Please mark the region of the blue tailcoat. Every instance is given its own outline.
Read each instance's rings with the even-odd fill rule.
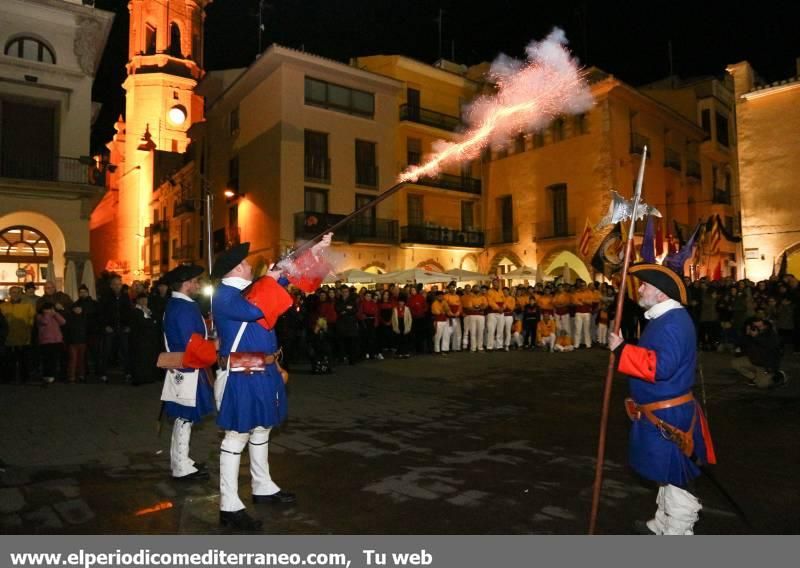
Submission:
[[[659,317],[649,321],[637,346],[656,352],[656,367],[655,384],[635,377],[629,377],[630,395],[639,405],[674,398],[690,392],[695,382],[696,355],[696,338],[694,325],[687,311],[680,308],[670,310]],[[662,484],[671,484],[682,487],[700,474],[699,468],[679,450],[676,444],[664,438],[657,428],[643,416],[639,421],[633,421],[630,434],[629,461],[632,467],[642,476]],[[655,411],[656,416],[684,431],[689,430],[696,408],[694,402],[679,406]],[[694,429],[695,454],[701,461],[706,462],[706,451],[699,414]]]
[[[226,384],[222,402],[216,422],[222,429],[246,433],[258,426],[269,428],[276,426],[285,420],[288,408],[285,388],[282,378],[275,365],[270,365],[263,371],[250,374],[239,372],[230,372]],[[213,314],[220,341],[219,354],[224,357],[229,355],[242,322],[248,322],[236,351],[241,352],[258,352],[271,354],[279,350],[275,330],[268,330],[255,322],[263,316],[261,310],[243,298],[237,288],[221,284],[213,296]]]
[[[166,306],[164,317],[164,330],[167,346],[170,351],[184,352],[193,333],[200,333],[205,339],[207,331],[199,308],[196,303],[181,298],[171,297]],[[173,418],[181,418],[197,423],[202,417],[214,412],[215,406],[212,388],[206,375],[205,369],[200,369],[197,385],[196,402],[196,407],[185,406],[174,402],[165,402],[165,410],[167,415]],[[194,369],[180,369],[185,372],[190,372]]]

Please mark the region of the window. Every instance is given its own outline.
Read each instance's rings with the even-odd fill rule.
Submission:
[[[525,151],[525,136],[522,132],[515,137],[514,144],[514,153],[521,153]]]
[[[355,217],[353,229],[356,235],[362,237],[375,235],[376,223],[376,211],[374,206]],[[358,209],[374,201],[375,196],[369,195],[362,195],[356,194],[355,199],[355,207]]]
[[[407,88],[407,98],[408,118],[413,121],[419,121],[420,116],[421,100],[420,90],[412,88]]]
[[[53,52],[46,44],[39,40],[31,37],[19,37],[10,41],[6,44],[4,53],[7,55],[33,61],[37,61],[51,64],[55,64],[56,60]]]
[[[407,165],[416,165],[421,162],[422,154],[422,144],[420,139],[414,138],[407,138]]]
[[[356,185],[371,187],[378,187],[378,169],[376,163],[376,144],[372,142],[360,140],[355,140],[355,147],[356,175]]]
[[[229,176],[228,183],[227,187],[236,191],[240,190],[239,189],[239,158],[240,157],[236,156],[229,160]]]
[[[512,198],[510,195],[498,198],[498,209],[500,225],[500,242],[509,243],[514,241],[513,235],[514,233],[513,228],[513,205]]]
[[[1,285],[13,285],[23,282],[35,282],[43,280],[48,261],[53,258],[52,247],[47,238],[37,230],[31,227],[16,225],[18,226],[9,226],[0,231],[0,274],[3,274]]]
[[[553,236],[564,236],[568,234],[567,203],[567,184],[556,184],[549,186],[551,196],[553,228]]]
[[[181,45],[181,34],[180,29],[177,23],[173,22],[170,26],[170,36],[169,55],[179,58],[183,58],[182,50]]]
[[[229,126],[231,135],[236,135],[239,131],[240,126],[239,121],[239,107],[238,105],[233,109],[231,111],[229,117]]]
[[[543,132],[535,132],[532,137],[532,144],[533,148],[539,148],[544,146],[544,136]]]
[[[717,112],[716,115],[716,138],[718,143],[723,146],[728,147],[729,145],[729,133],[728,120],[727,116]]]
[[[409,226],[424,226],[423,203],[423,198],[419,195],[407,195],[408,223]]]
[[[144,51],[145,55],[154,55],[156,52],[156,48],[157,32],[155,27],[147,23],[145,31],[145,47]]]
[[[553,122],[552,127],[552,132],[553,142],[557,142],[565,139],[565,122],[563,118],[558,118]]]
[[[58,148],[56,136],[57,127],[56,108],[8,100],[0,100],[0,165],[0,177],[54,181],[59,179],[58,158]]]
[[[575,133],[580,134],[587,134],[589,131],[589,124],[588,117],[587,113],[582,113],[575,116],[574,119],[574,129]]]
[[[374,115],[374,94],[307,77],[305,77],[305,104],[329,109],[356,115],[371,119]]]
[[[329,183],[331,178],[330,169],[330,161],[328,155],[328,134],[309,130],[305,130],[304,137],[305,173],[305,179],[310,180],[314,180]]]
[[[305,187],[304,204],[304,209],[307,212],[322,213],[328,213],[328,194],[327,190]]]
[[[702,128],[706,135],[706,138],[710,138],[711,134],[711,128],[710,109],[705,109],[701,111],[701,124]]]
[[[461,201],[461,227],[462,231],[471,231],[475,228],[474,217],[474,201]]]

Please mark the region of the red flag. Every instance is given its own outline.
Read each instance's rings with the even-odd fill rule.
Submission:
[[[655,246],[656,256],[661,256],[664,251],[664,243],[663,226],[661,220],[657,220],[655,240]]]
[[[578,251],[580,256],[585,259],[589,256],[589,247],[591,239],[593,233],[592,228],[587,218],[584,230],[580,238],[578,245]]]
[[[722,260],[718,261],[717,265],[712,275],[712,280],[715,281],[721,280],[722,276],[721,271],[721,261]]]
[[[710,248],[709,251],[709,255],[715,255],[719,253],[721,237],[720,222],[719,217],[715,216],[709,239],[709,244]]]

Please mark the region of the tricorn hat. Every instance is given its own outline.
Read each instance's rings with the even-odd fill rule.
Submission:
[[[169,285],[176,283],[184,282],[192,279],[198,276],[204,272],[204,268],[193,264],[185,264],[178,266],[164,275],[161,281]]]
[[[635,276],[641,280],[648,283],[657,288],[667,296],[685,305],[688,303],[686,287],[681,277],[671,269],[661,265],[645,263],[630,266],[629,274]]]
[[[250,244],[249,241],[238,245],[234,246],[218,255],[214,262],[213,269],[211,273],[211,278],[221,278],[241,263],[248,256]]]

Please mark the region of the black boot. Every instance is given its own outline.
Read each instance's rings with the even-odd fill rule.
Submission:
[[[250,531],[259,531],[262,526],[262,521],[253,518],[249,516],[245,509],[233,512],[220,511],[220,526],[230,528],[237,530]]]

